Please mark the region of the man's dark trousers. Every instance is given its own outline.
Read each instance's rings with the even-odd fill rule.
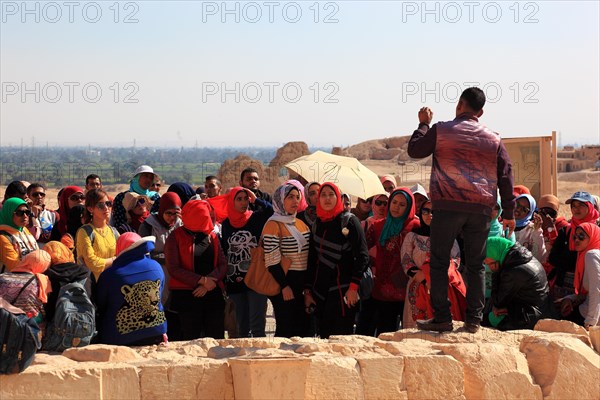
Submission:
[[[450,263],[450,253],[455,239],[462,231],[464,242],[464,249],[466,270],[463,274],[463,278],[467,287],[467,304],[466,323],[481,323],[484,304],[484,285],[485,275],[483,263],[485,258],[486,242],[490,229],[491,217],[481,214],[443,210],[438,210],[434,208],[434,215],[432,219],[430,240],[431,246],[430,274],[431,278],[431,302],[436,322],[450,322],[452,318],[448,296],[448,271]]]

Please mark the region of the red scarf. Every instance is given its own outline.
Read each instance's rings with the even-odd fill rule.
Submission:
[[[180,210],[182,206],[180,197],[177,193],[171,192],[167,192],[162,195],[160,199],[160,203],[157,217],[164,226],[169,226],[164,219],[164,213],[169,210],[179,208]]]
[[[248,209],[243,214],[236,210],[234,205],[235,201],[235,196],[241,191],[245,191],[249,190],[239,186],[238,187],[234,187],[226,194],[207,199],[207,200],[213,208],[218,222],[221,222],[228,218],[230,223],[236,229],[245,226],[252,214],[252,210]]]
[[[585,256],[588,251],[595,249],[600,249],[600,227],[593,223],[585,222],[586,223],[581,223],[579,227],[589,236],[590,240],[586,248],[577,253],[577,257],[574,280],[574,288],[576,294],[586,294],[587,292],[583,286],[583,276],[585,268]],[[571,236],[575,234],[575,230],[571,231]]]
[[[588,222],[594,223],[598,219],[599,215],[598,211],[594,208],[593,204],[589,202],[586,202],[588,208],[588,212],[585,217],[581,220],[574,218],[571,219],[569,228],[571,234],[569,238],[569,251],[575,251],[575,244],[573,238],[573,234],[576,228],[582,224]]]
[[[63,190],[59,199],[59,207],[58,211],[60,217],[57,226],[61,236],[67,233],[67,225],[69,206],[68,200],[70,196],[74,194],[79,192],[83,194],[83,190],[79,187],[75,186],[66,186]]]
[[[129,211],[130,220],[129,224],[132,229],[136,232],[137,232],[140,226],[150,214],[150,212],[146,209],[142,215],[137,215],[133,213],[133,209]]]
[[[213,231],[214,227],[210,213],[211,213],[211,207],[209,203],[203,200],[189,200],[182,210],[182,220],[184,227],[188,230],[196,233],[201,232],[208,235]]]
[[[316,208],[317,212],[317,216],[321,221],[325,222],[333,220],[334,218],[342,212],[344,208],[339,188],[334,184],[330,182],[326,182],[321,185],[319,191],[319,195],[318,195]],[[320,196],[323,188],[327,186],[330,187],[335,192],[336,196],[336,203],[332,210],[327,211],[322,208],[320,201]]]

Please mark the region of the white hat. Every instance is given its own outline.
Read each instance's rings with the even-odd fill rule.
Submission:
[[[411,186],[411,191],[413,194],[420,194],[429,199],[429,197],[424,187],[418,183],[412,187]]]
[[[134,175],[135,176],[136,176],[143,173],[151,173],[155,175],[156,175],[151,167],[147,165],[141,165],[135,170]]]

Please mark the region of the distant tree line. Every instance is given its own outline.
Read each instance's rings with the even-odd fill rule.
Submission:
[[[278,148],[255,148],[251,147],[239,148],[185,148],[173,149],[139,148],[97,148],[65,147],[37,148],[4,147],[0,149],[0,184],[5,185],[14,180],[25,180],[31,182],[42,182],[51,187],[60,187],[71,184],[83,185],[86,176],[93,173],[101,176],[105,184],[119,184],[128,183],[134,170],[141,164],[151,165],[164,181],[169,182],[183,181],[198,184],[204,181],[206,175],[217,174],[222,162],[235,157],[240,154],[245,154],[267,165],[275,155]]]

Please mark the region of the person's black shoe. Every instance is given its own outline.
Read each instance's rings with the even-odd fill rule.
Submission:
[[[464,329],[468,332],[473,334],[477,333],[480,328],[480,323],[466,322],[464,324]]]
[[[434,318],[426,320],[416,320],[417,327],[421,330],[425,330],[441,332],[448,332],[453,331],[453,325],[452,321],[444,322],[437,322]]]

